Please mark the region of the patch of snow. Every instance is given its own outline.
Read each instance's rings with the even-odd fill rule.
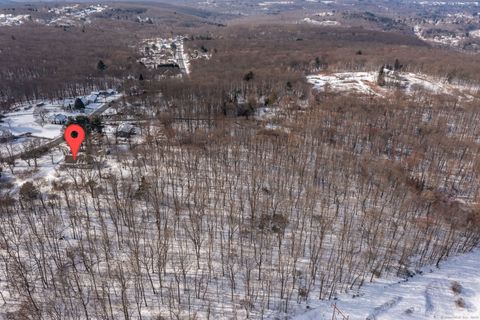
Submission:
[[[4,14],[0,14],[0,26],[17,26],[22,24],[26,21],[31,20],[31,16],[29,15],[20,15]]]
[[[374,72],[346,72],[344,73],[325,74],[308,76],[307,79],[309,83],[313,84],[315,89],[338,91],[353,91],[359,93],[377,95],[378,93],[372,89],[372,85],[375,83],[376,73]]]
[[[472,30],[474,31],[470,31],[469,34],[472,37],[476,38],[480,38],[480,30]]]
[[[331,20],[320,21],[309,18],[304,18],[302,21],[307,23],[324,26],[333,26],[341,24],[337,21]]]
[[[260,6],[264,6],[281,5],[285,5],[294,4],[294,1],[266,1],[258,4]]]
[[[268,120],[274,118],[277,113],[277,109],[276,108],[264,107],[260,107],[262,108],[257,108],[255,111],[255,118],[258,120]]]

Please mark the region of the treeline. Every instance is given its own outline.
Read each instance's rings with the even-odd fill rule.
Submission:
[[[480,62],[478,56],[447,49],[435,48],[411,35],[405,35],[394,32],[383,32],[358,28],[323,27],[304,25],[283,25],[276,23],[252,25],[237,24],[211,32],[207,30],[199,30],[193,41],[186,42],[187,46],[212,53],[212,59],[195,61],[192,78],[199,80],[212,77],[227,79],[235,78],[239,79],[252,68],[258,77],[275,79],[291,77],[319,72],[338,71],[376,71],[380,65],[393,62],[398,58],[404,66],[404,71],[424,73],[453,80],[470,81],[476,82],[480,81],[478,66]],[[200,35],[205,36],[201,40]]]
[[[15,102],[38,99],[59,98],[67,96],[77,96],[94,90],[120,87],[129,76],[137,77],[143,71],[143,67],[136,62],[139,55],[137,47],[144,38],[135,34],[139,33],[146,37],[150,37],[154,34],[159,35],[158,31],[155,32],[154,27],[142,27],[121,22],[113,22],[106,20],[82,27],[56,28],[39,24],[30,24],[14,27],[4,27],[0,33],[0,40],[2,47],[0,54],[0,102],[5,102],[5,107]],[[101,60],[104,64],[104,68],[97,67]]]

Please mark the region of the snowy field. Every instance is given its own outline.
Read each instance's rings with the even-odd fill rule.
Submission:
[[[446,79],[441,79],[422,74],[385,71],[387,86],[378,86],[377,79],[378,72],[347,72],[312,75],[307,77],[308,82],[314,85],[315,88],[319,90],[346,92],[353,92],[370,95],[385,96],[396,89],[400,89],[407,93],[412,95],[420,91],[427,91],[436,94],[444,94],[453,95],[469,99],[478,94],[479,86],[473,86],[447,83]]]
[[[460,256],[450,258],[438,268],[434,266],[422,269],[420,273],[406,280],[397,279],[379,280],[366,285],[357,291],[342,295],[335,301],[338,308],[352,320],[376,319],[381,320],[432,319],[480,319],[480,249]],[[332,318],[332,301],[322,301],[315,306],[309,305],[315,309],[293,318],[297,320],[320,320]]]

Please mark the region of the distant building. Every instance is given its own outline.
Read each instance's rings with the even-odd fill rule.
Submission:
[[[96,103],[97,101],[98,95],[92,94],[87,96],[86,96],[82,98],[81,99],[84,105],[86,106],[92,103]]]
[[[66,115],[60,114],[55,114],[51,119],[51,123],[54,124],[60,124],[62,125],[67,123],[68,117]]]
[[[106,96],[104,97],[113,95],[117,92],[116,91],[112,89],[107,89],[109,90],[103,90],[98,92],[98,96]]]
[[[116,132],[116,136],[119,137],[128,138],[135,134],[136,132],[135,128],[132,124],[126,123],[122,123],[117,127]]]

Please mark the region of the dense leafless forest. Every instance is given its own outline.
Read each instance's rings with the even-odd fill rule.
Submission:
[[[90,130],[77,163],[70,160],[64,145],[38,149],[41,139],[31,141],[21,156],[15,158],[13,141],[1,144],[0,181],[0,319],[283,319],[317,300],[331,300],[383,277],[409,278],[425,266],[438,266],[448,258],[477,248],[480,241],[480,116],[478,92],[467,97],[417,88],[409,92],[391,87],[386,95],[373,95],[317,89],[306,81],[306,76],[317,73],[331,74],[344,71],[372,72],[390,63],[402,72],[427,74],[448,84],[476,85],[480,79],[479,55],[434,46],[409,34],[366,29],[271,23],[270,18],[251,23],[249,19],[226,23],[226,16],[169,7],[157,12],[153,23],[139,23],[114,11],[103,11],[91,25],[66,28],[32,25],[0,27],[0,102],[6,113],[20,104],[87,94],[91,91],[117,87],[122,97],[108,105],[116,113],[102,118],[102,130]],[[171,36],[182,35],[186,53],[203,52],[208,59],[191,60],[189,75],[170,77],[138,63],[140,39]],[[118,122],[133,122],[136,132],[126,137],[111,133]],[[52,165],[57,154],[63,158],[45,175],[41,165]],[[144,5],[128,5],[130,11]]]

